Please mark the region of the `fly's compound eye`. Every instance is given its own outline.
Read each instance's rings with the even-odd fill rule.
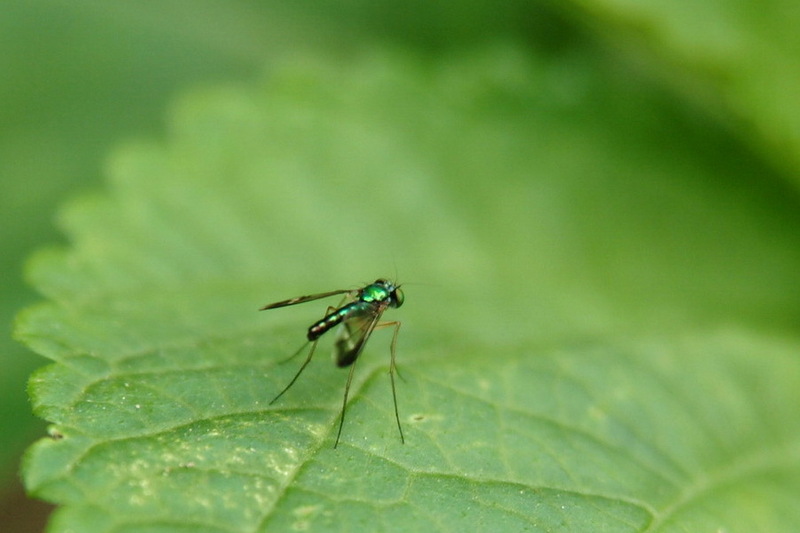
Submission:
[[[396,303],[394,303],[394,307],[399,307],[403,304],[404,300],[404,295],[402,291],[398,288],[392,292],[393,301]]]

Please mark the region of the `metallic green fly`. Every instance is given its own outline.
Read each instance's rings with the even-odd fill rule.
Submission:
[[[339,426],[334,448],[338,446],[343,426],[348,396],[355,368],[355,363],[374,330],[385,327],[394,327],[394,332],[390,347],[391,353],[389,371],[397,425],[402,443],[404,439],[398,411],[394,376],[396,372],[395,355],[397,338],[401,323],[397,321],[380,322],[380,318],[387,308],[398,308],[403,304],[404,296],[398,284],[379,278],[373,283],[359,289],[350,290],[346,289],[311,295],[298,297],[264,306],[261,310],[279,308],[307,302],[336,295],[345,294],[344,298],[338,307],[328,307],[326,315],[308,328],[307,341],[291,358],[303,351],[307,345],[311,344],[308,356],[290,382],[269,404],[274,403],[294,384],[311,360],[320,337],[337,325],[341,325],[334,344],[334,358],[338,367],[351,366],[346,383]]]

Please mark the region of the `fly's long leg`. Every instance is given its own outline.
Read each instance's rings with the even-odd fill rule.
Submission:
[[[293,354],[286,358],[279,361],[278,364],[282,365],[293,359],[298,355],[308,346],[309,342],[306,342],[296,351]]]
[[[312,344],[311,348],[307,357],[295,375],[288,384],[277,396],[272,399],[269,403],[271,405],[279,399],[297,380],[303,371],[307,366],[310,362],[312,358],[318,341],[316,340],[311,343]],[[301,351],[309,344],[307,343],[302,346],[300,350],[294,354],[288,359],[290,359],[297,355]]]
[[[396,344],[401,324],[398,320],[394,322],[388,322],[380,324],[382,326],[394,326],[394,332],[390,349],[391,355],[389,372],[390,376],[395,414],[397,425],[402,443],[404,444],[404,437],[400,421],[396,393],[395,379],[394,378],[395,373],[402,378],[397,370],[395,352],[396,354]]]
[[[349,391],[354,373],[355,365],[359,356],[371,334],[374,330],[381,315],[377,314],[371,318],[363,330],[363,334],[351,351],[351,354],[344,357],[347,361],[352,361],[346,384],[343,399],[343,404],[339,427],[336,440],[334,446],[336,449],[340,438],[344,421]]]
[[[334,445],[334,449],[337,448],[339,442],[343,427],[344,422],[349,391],[354,373],[355,366],[357,361],[354,361],[351,366],[348,376],[345,388],[341,413],[340,422],[335,443]]]
[[[343,426],[349,391],[354,373],[354,368],[361,351],[374,330],[390,326],[394,327],[394,332],[391,344],[391,355],[389,372],[392,390],[394,410],[401,443],[405,443],[399,416],[394,375],[397,371],[395,354],[396,352],[396,344],[401,322],[397,321],[389,322],[378,322],[379,315],[368,323],[365,329],[362,337],[354,349],[355,355],[352,359],[351,367],[346,384],[344,393],[342,410],[339,427],[334,447],[337,448]]]
[[[390,322],[381,322],[376,325],[375,329],[380,329],[386,327],[393,326],[395,329],[391,344],[391,357],[390,374],[394,373],[404,381],[406,381],[396,364],[396,360],[395,356],[397,339],[400,327],[402,323],[398,321],[392,321]],[[402,430],[401,432],[401,441],[402,439]]]
[[[308,364],[309,364],[313,356],[318,340],[318,339],[312,342],[312,346],[306,359],[303,363],[298,371],[286,387],[275,397],[268,403],[271,405],[276,401],[294,384]],[[279,363],[280,364],[287,362],[297,356],[310,343],[306,342],[303,346],[290,356]],[[329,314],[331,311],[336,310],[336,307],[329,306],[325,314]]]
[[[401,440],[401,443],[404,443],[404,437],[399,417],[399,412],[398,408],[394,375],[398,375],[402,379],[404,379],[400,373],[396,365],[396,345],[400,327],[402,323],[398,321],[393,321],[389,322],[383,322],[376,324],[375,329],[387,327],[394,327],[394,331],[390,347],[390,351],[391,355],[389,372],[392,390],[394,408],[395,412],[396,420]]]

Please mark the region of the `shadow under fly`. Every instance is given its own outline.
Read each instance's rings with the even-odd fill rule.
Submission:
[[[399,307],[403,304],[404,296],[399,286],[390,281],[379,279],[374,282],[359,289],[346,289],[298,297],[263,306],[260,310],[274,309],[303,303],[341,294],[346,295],[337,307],[329,306],[324,317],[310,326],[307,333],[307,341],[290,359],[299,354],[311,343],[309,353],[297,372],[287,385],[269,404],[274,403],[294,384],[311,360],[320,337],[337,325],[341,325],[334,344],[334,357],[338,367],[351,367],[346,382],[339,426],[334,448],[338,446],[342,431],[349,392],[355,368],[355,363],[374,330],[386,327],[394,327],[394,332],[390,347],[391,356],[389,370],[396,420],[401,442],[405,443],[398,412],[395,381],[394,377],[397,372],[395,362],[396,344],[401,322],[397,321],[381,322],[380,319],[386,309]]]

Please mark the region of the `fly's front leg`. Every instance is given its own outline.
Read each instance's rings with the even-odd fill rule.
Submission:
[[[391,354],[390,367],[389,372],[395,374],[405,381],[405,379],[399,371],[399,369],[396,364],[396,359],[395,355],[396,351],[396,346],[399,330],[402,323],[398,321],[392,321],[388,322],[382,322],[376,325],[374,329],[381,329],[385,327],[394,327],[394,331],[392,341],[390,346]]]
[[[402,443],[404,443],[404,437],[400,421],[396,393],[396,388],[394,376],[396,374],[403,379],[398,370],[396,364],[396,345],[401,323],[398,321],[394,321],[390,322],[386,322],[376,325],[376,328],[380,328],[394,326],[394,332],[390,348],[391,355],[389,372],[392,390],[394,407],[397,425]]]

